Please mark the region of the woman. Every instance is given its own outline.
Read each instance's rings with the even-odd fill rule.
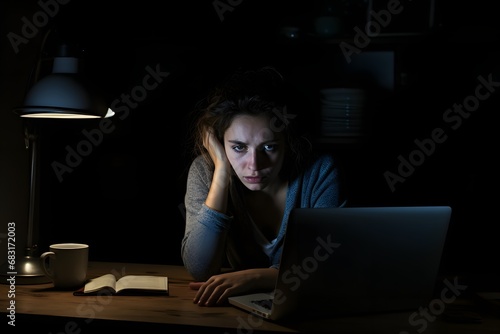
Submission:
[[[313,156],[310,143],[295,126],[306,123],[287,103],[289,97],[282,77],[272,66],[255,70],[239,71],[210,95],[197,121],[194,136],[196,157],[190,166],[185,197],[186,215],[185,235],[182,241],[182,258],[185,266],[197,282],[192,284],[192,288],[198,289],[194,302],[202,306],[220,305],[226,302],[229,296],[260,290],[273,290],[276,281],[281,252],[290,211],[295,207],[335,207],[341,204],[338,172],[331,155]]]

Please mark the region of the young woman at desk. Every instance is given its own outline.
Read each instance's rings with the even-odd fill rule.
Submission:
[[[341,205],[338,170],[331,155],[313,155],[310,143],[299,129],[306,121],[289,103],[285,82],[280,74],[272,66],[254,70],[238,71],[212,93],[201,108],[194,133],[196,158],[192,161],[187,178],[187,191],[185,195],[186,217],[185,233],[182,242],[182,259],[186,268],[197,282],[190,286],[198,290],[193,302],[203,306],[222,305],[229,296],[260,290],[272,290],[275,286],[286,227],[291,209],[295,207],[335,207]],[[231,272],[220,272],[228,264]]]

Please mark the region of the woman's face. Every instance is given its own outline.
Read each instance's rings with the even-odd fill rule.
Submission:
[[[224,134],[224,145],[227,157],[240,181],[250,190],[263,190],[279,181],[279,173],[283,164],[285,153],[285,143],[283,134],[279,132],[273,132],[271,129],[271,120],[265,115],[254,116],[248,115],[238,115],[233,120],[231,124]]]

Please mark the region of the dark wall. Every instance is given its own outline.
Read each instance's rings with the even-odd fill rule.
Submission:
[[[186,174],[190,159],[189,133],[192,109],[214,83],[237,66],[274,64],[287,76],[309,104],[313,128],[318,116],[317,94],[320,89],[340,82],[330,61],[339,53],[338,40],[319,40],[312,35],[312,18],[318,14],[322,2],[296,1],[242,1],[229,6],[220,18],[211,1],[161,3],[148,1],[132,4],[74,0],[61,6],[51,22],[58,32],[49,36],[48,48],[57,37],[76,42],[84,57],[86,74],[110,102],[117,102],[122,111],[113,120],[113,130],[105,133],[99,130],[100,121],[39,121],[34,124],[40,130],[40,199],[41,247],[46,248],[51,243],[73,239],[91,244],[91,258],[99,260],[163,263],[180,263],[180,241],[183,231],[183,222],[177,206],[183,199]],[[484,100],[454,129],[443,121],[442,115],[456,104],[470,103],[480,82],[478,77],[498,79],[498,24],[491,17],[492,10],[476,1],[465,6],[437,1],[435,25],[425,35],[392,37],[370,45],[369,51],[392,50],[396,54],[393,92],[380,92],[371,86],[370,137],[354,144],[335,142],[318,144],[318,149],[336,153],[345,178],[351,205],[451,205],[454,211],[445,256],[446,266],[453,271],[491,272],[490,260],[500,254],[494,235],[493,198],[489,192],[497,178],[498,163],[494,162],[493,137],[496,132],[492,117],[498,106],[496,93]],[[407,158],[419,148],[415,142],[430,139],[433,128],[446,129],[447,141],[436,144],[432,154],[424,154],[424,160],[392,190],[384,176],[387,171],[397,173],[400,156]],[[148,90],[146,95],[138,95],[145,76],[149,73],[147,68],[158,69],[168,74],[157,88]],[[57,175],[53,163],[67,164],[68,152],[80,148],[86,155],[74,161],[73,170]],[[297,42],[284,39],[278,31],[283,24],[301,27],[304,38]],[[28,10],[12,4],[18,15],[30,18],[39,8],[35,1]],[[135,96],[137,104],[126,105],[126,95]],[[351,79],[350,84],[366,85],[364,79]],[[31,44],[26,47],[34,55],[36,48]],[[41,31],[35,40],[41,45]],[[492,94],[498,88],[492,84]],[[20,30],[16,24],[11,30]]]

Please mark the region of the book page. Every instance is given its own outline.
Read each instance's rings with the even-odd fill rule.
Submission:
[[[121,290],[128,289],[153,290],[159,290],[168,293],[168,278],[164,276],[133,275],[129,275],[121,278],[117,281],[116,286],[116,290],[117,292]]]
[[[84,293],[94,292],[106,287],[111,288],[116,291],[115,285],[116,281],[114,274],[107,274],[102,276],[92,279],[85,285],[84,289]]]

